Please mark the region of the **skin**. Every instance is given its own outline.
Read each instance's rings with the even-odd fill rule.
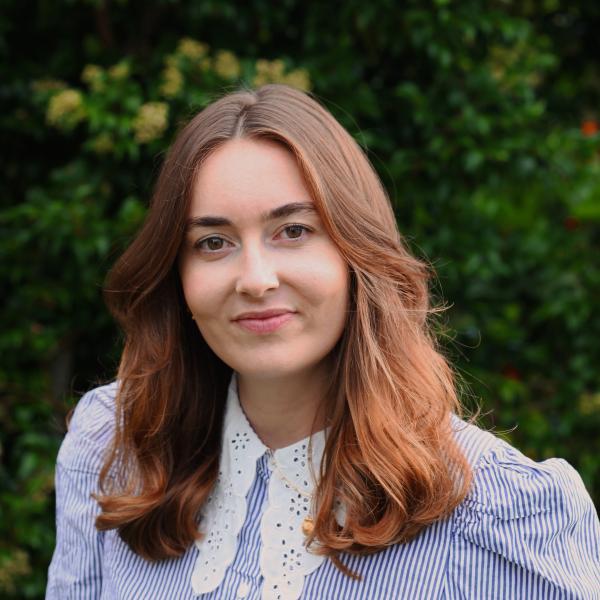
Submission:
[[[275,450],[291,444],[326,426],[316,411],[323,400],[325,387],[331,374],[331,351],[342,334],[345,325],[349,292],[349,272],[347,264],[326,231],[317,212],[302,212],[263,223],[260,215],[289,202],[304,202],[314,204],[294,157],[286,148],[274,142],[263,140],[235,139],[227,142],[210,155],[202,165],[196,178],[188,219],[210,215],[227,217],[233,225],[193,226],[188,230],[179,259],[179,270],[186,302],[202,335],[215,354],[238,373],[238,389],[241,405],[252,426],[265,445]],[[232,320],[242,312],[276,308],[296,310],[291,320],[272,333],[257,334],[245,330]]]

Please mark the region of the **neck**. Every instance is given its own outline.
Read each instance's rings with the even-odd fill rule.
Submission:
[[[331,374],[329,369],[319,368],[274,378],[259,378],[238,373],[238,393],[241,406],[253,429],[264,444],[273,450],[291,445],[324,428],[325,424],[322,408],[327,387]]]

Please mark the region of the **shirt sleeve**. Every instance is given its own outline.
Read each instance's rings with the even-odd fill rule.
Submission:
[[[562,459],[550,459],[537,464],[503,441],[499,441],[483,455],[474,470],[474,482],[468,497],[457,509],[449,558],[448,599],[480,598],[521,600],[577,599],[585,600],[600,599],[600,525],[594,505],[579,475],[571,465]]]
[[[88,600],[100,598],[102,589],[102,560],[104,534],[95,529],[95,519],[101,509],[91,494],[98,491],[99,472],[112,437],[114,418],[114,401],[115,383],[90,391],[81,398],[73,414],[68,431],[61,445],[58,455],[55,476],[56,502],[56,545],[48,572],[48,582],[46,590],[46,600]]]

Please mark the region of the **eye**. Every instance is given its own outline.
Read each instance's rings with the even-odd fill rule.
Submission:
[[[292,233],[291,237],[286,238],[292,240],[296,240],[303,239],[302,234],[303,231],[309,233],[313,230],[304,225],[298,224],[291,224],[284,227],[283,231],[287,231]]]
[[[205,251],[209,253],[214,252],[218,252],[224,248],[223,244],[227,241],[225,239],[220,237],[214,236],[210,236],[194,243],[194,248],[200,250]]]

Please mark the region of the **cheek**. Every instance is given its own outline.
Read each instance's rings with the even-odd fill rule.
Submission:
[[[185,300],[197,316],[201,316],[205,314],[211,315],[222,303],[223,292],[225,285],[214,273],[208,274],[201,269],[195,268],[190,268],[180,271],[182,288]]]
[[[320,255],[318,259],[312,261],[310,266],[303,273],[307,286],[307,294],[311,294],[313,303],[327,309],[335,308],[344,309],[348,301],[350,277],[347,264],[337,252],[330,249],[327,256]]]

